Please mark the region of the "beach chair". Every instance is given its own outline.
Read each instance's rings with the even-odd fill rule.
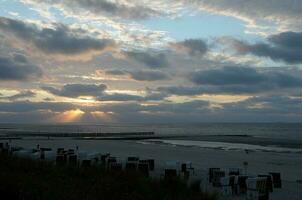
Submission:
[[[218,187],[222,186],[220,184],[220,179],[223,177],[225,177],[225,171],[219,170],[214,170],[213,179],[212,183],[214,187]]]
[[[148,159],[149,169],[151,171],[153,171],[155,168],[155,160],[153,159]]]
[[[105,161],[105,165],[106,169],[110,169],[110,167],[112,163],[116,163],[117,162],[117,158],[112,156],[108,156],[110,157],[106,157]]]
[[[219,168],[209,168],[209,183],[212,183],[214,175],[214,171],[218,171],[221,169]]]
[[[247,190],[247,186],[246,181],[248,177],[249,176],[243,175],[238,175],[240,176],[235,176],[234,183],[234,191],[235,189],[234,193],[237,194],[245,194]]]
[[[77,155],[73,154],[74,155],[68,155],[68,164],[72,166],[76,166],[77,164],[77,159],[78,161]]]
[[[72,155],[75,154],[75,150],[73,149],[68,149],[67,152],[68,155]]]
[[[221,177],[220,180],[220,185],[221,189],[220,190],[222,195],[232,195],[232,186],[231,184],[232,180],[230,180],[234,177],[227,176],[225,177]]]
[[[62,154],[64,152],[64,148],[57,148],[57,154]]]
[[[273,180],[273,184],[274,188],[282,188],[281,174],[279,173],[273,172],[268,173],[271,175]]]
[[[246,181],[247,185],[247,189],[246,200],[269,200],[269,193],[267,189],[267,178],[265,177],[257,177],[255,178],[248,178]]]
[[[110,163],[110,165],[109,169],[113,171],[122,171],[122,163],[112,162],[114,163]]]
[[[267,191],[272,192],[273,192],[273,180],[272,175],[266,174],[262,174],[258,175],[258,177],[262,177],[267,179],[266,186]]]
[[[149,164],[147,163],[141,163],[141,161],[138,165],[138,171],[144,175],[145,177],[149,177]]]
[[[126,161],[125,169],[128,171],[136,171],[138,166],[138,162],[128,161],[127,163]]]
[[[139,161],[139,157],[128,157],[127,160],[129,162],[138,162]]]
[[[56,165],[61,166],[65,165],[67,163],[67,159],[66,155],[62,154],[60,154],[56,156]]]
[[[81,167],[86,168],[91,167],[91,160],[82,160]]]
[[[230,168],[228,174],[229,176],[236,175],[234,176],[239,176],[241,172],[241,169],[239,168]]]
[[[110,154],[108,153],[106,154],[104,154],[100,156],[101,164],[105,166],[106,166],[108,158],[110,157]]]
[[[3,143],[3,145],[2,150],[1,148],[2,153],[9,154],[10,152],[10,147],[9,143],[5,142],[7,143]]]
[[[178,176],[177,174],[177,170],[175,169],[165,169],[165,175],[164,176],[165,180],[176,180]]]

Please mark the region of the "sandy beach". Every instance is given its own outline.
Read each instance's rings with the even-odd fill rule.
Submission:
[[[80,151],[91,152],[97,152],[104,153],[109,152],[122,160],[129,156],[138,156],[142,158],[151,158],[155,159],[157,170],[161,169],[166,161],[176,160],[181,161],[192,161],[195,169],[205,170],[210,167],[231,168],[243,168],[243,162],[248,161],[248,175],[254,175],[272,172],[280,172],[282,177],[283,185],[282,189],[275,190],[271,195],[272,200],[282,200],[286,199],[295,200],[300,200],[302,195],[302,183],[298,180],[302,180],[302,157],[300,153],[289,153],[267,152],[256,151],[247,153],[245,151],[235,150],[209,149],[210,148],[190,147],[153,143],[149,143],[130,141],[105,141],[99,140],[95,141],[85,140],[74,140],[68,139],[52,140],[36,139],[17,140],[13,141],[11,145],[27,148],[33,148],[38,144],[42,147],[46,147],[55,148],[59,147],[72,148],[79,147]]]

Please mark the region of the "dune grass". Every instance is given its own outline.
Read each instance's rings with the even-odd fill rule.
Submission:
[[[3,199],[38,200],[38,199],[47,200],[88,200],[101,199],[136,200],[140,199],[149,200],[153,199],[178,200],[184,199],[191,200],[215,200],[216,196],[200,192],[198,187],[188,188],[185,183],[178,180],[174,181],[162,181],[149,179],[136,172],[113,172],[107,171],[99,167],[79,168],[67,167],[59,167],[49,163],[23,159],[0,153],[0,194]]]

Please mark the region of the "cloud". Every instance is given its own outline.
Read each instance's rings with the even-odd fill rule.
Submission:
[[[77,15],[80,12],[87,12],[91,13],[95,15],[108,16],[115,18],[120,17],[118,18],[136,19],[140,20],[141,19],[145,19],[152,16],[158,16],[163,14],[162,11],[151,6],[149,6],[150,2],[146,3],[138,1],[122,1],[98,0],[85,1],[81,0],[50,0],[46,2],[46,3],[64,10],[68,10]],[[37,0],[23,0],[23,2],[33,4],[38,3],[42,3]]]
[[[199,39],[188,39],[181,42],[176,43],[172,43],[172,47],[176,49],[177,51],[187,53],[191,55],[192,56],[201,56],[205,55],[208,51],[209,50],[208,47],[207,43],[203,40]]]
[[[167,59],[165,54],[163,53],[146,52],[134,51],[128,51],[124,53],[129,57],[139,62],[144,64],[148,67],[153,68],[164,68],[169,66],[169,63]]]
[[[302,86],[302,71],[298,69],[287,69],[277,68],[273,69],[261,68],[257,69],[249,67],[229,66],[225,67],[199,71],[193,73],[188,77],[191,82],[195,84],[195,86],[177,86],[159,87],[158,90],[162,92],[166,92],[170,94],[186,96],[185,95],[192,96],[206,94],[255,94],[267,92],[275,92],[295,90]]]
[[[256,56],[269,58],[275,61],[282,61],[289,64],[298,64],[302,63],[301,50],[302,52],[302,32],[284,32],[279,34],[268,37],[267,43],[262,43],[250,44],[243,41],[233,40],[232,44],[238,53],[243,54],[252,54]]]
[[[82,96],[93,96],[93,97],[97,96],[101,96],[107,88],[107,86],[103,84],[98,84],[100,85],[94,84],[66,84],[60,89],[44,86],[46,87],[42,87],[42,89],[54,95],[58,96],[69,97],[74,98]]]
[[[105,73],[109,75],[115,75],[116,76],[125,75],[128,73],[126,71],[120,70],[107,70]]]
[[[88,36],[86,31],[79,29],[72,29],[62,24],[54,24],[52,28],[42,28],[35,25],[12,19],[1,17],[0,20],[0,30],[5,32],[7,36],[12,35],[26,43],[31,43],[37,48],[45,53],[54,54],[72,55],[77,54],[86,53],[90,51],[101,51],[115,46],[115,42],[110,39],[98,39]]]
[[[280,27],[278,28],[287,30],[291,29],[300,30],[302,29],[301,25],[302,9],[302,2],[295,0],[286,0],[288,1],[280,0],[267,1],[257,0],[242,1],[240,0],[194,0],[190,1],[180,0],[175,0],[175,2],[182,2],[184,6],[191,6],[191,9],[200,9],[200,10],[221,15],[231,16],[244,21],[248,23],[247,27],[252,31],[256,29],[256,32],[271,31],[272,23]]]
[[[197,84],[216,85],[231,85],[241,84],[245,85],[248,84],[253,84],[261,82],[265,80],[265,76],[264,76],[255,70],[256,69],[245,67],[235,67],[229,66],[231,67],[225,67],[221,69],[213,69],[195,72],[193,73],[191,77],[191,81]]]
[[[128,72],[130,75],[132,79],[139,81],[158,81],[165,80],[169,79],[168,75],[162,72],[158,71],[134,71],[132,72]]]
[[[28,90],[24,91],[21,91],[17,94],[7,97],[0,97],[0,99],[6,99],[11,101],[15,101],[21,99],[35,97],[36,95],[36,93],[32,91]]]
[[[104,72],[108,75],[119,76],[130,76],[131,79],[138,81],[157,81],[168,80],[170,77],[165,73],[160,71],[140,70],[136,71],[118,70],[108,70]]]
[[[75,106],[69,103],[60,103],[40,102],[20,101],[16,101],[18,102],[1,102],[0,105],[0,112],[16,113],[33,112],[41,110],[50,110],[54,112],[59,112],[68,110],[75,109]]]
[[[29,62],[27,58],[24,55],[20,54],[16,54],[6,57],[0,57],[0,80],[5,80],[24,81],[28,81],[34,79],[40,78],[43,74],[41,69],[37,66]]]
[[[97,100],[104,102],[107,101],[118,101],[122,102],[133,101],[141,102],[152,101],[161,101],[165,99],[168,95],[163,93],[148,91],[147,90],[147,94],[144,96],[136,95],[121,93],[108,94],[104,94],[101,96],[97,97]]]

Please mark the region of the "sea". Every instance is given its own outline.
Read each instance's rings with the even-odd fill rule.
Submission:
[[[90,124],[41,124],[37,125],[29,124],[0,124],[0,137],[6,138],[17,133],[21,137],[23,133],[25,139],[27,133],[36,133],[40,135],[54,133],[62,134],[67,133],[79,133],[83,134],[100,133],[117,133],[120,135],[131,132],[154,132],[155,138],[133,141],[142,144],[156,144],[180,146],[221,149],[230,150],[268,151],[302,153],[302,123],[202,123],[198,124],[102,124],[98,125]],[[91,137],[90,139],[91,143],[96,142]],[[53,138],[58,140],[61,138]]]

